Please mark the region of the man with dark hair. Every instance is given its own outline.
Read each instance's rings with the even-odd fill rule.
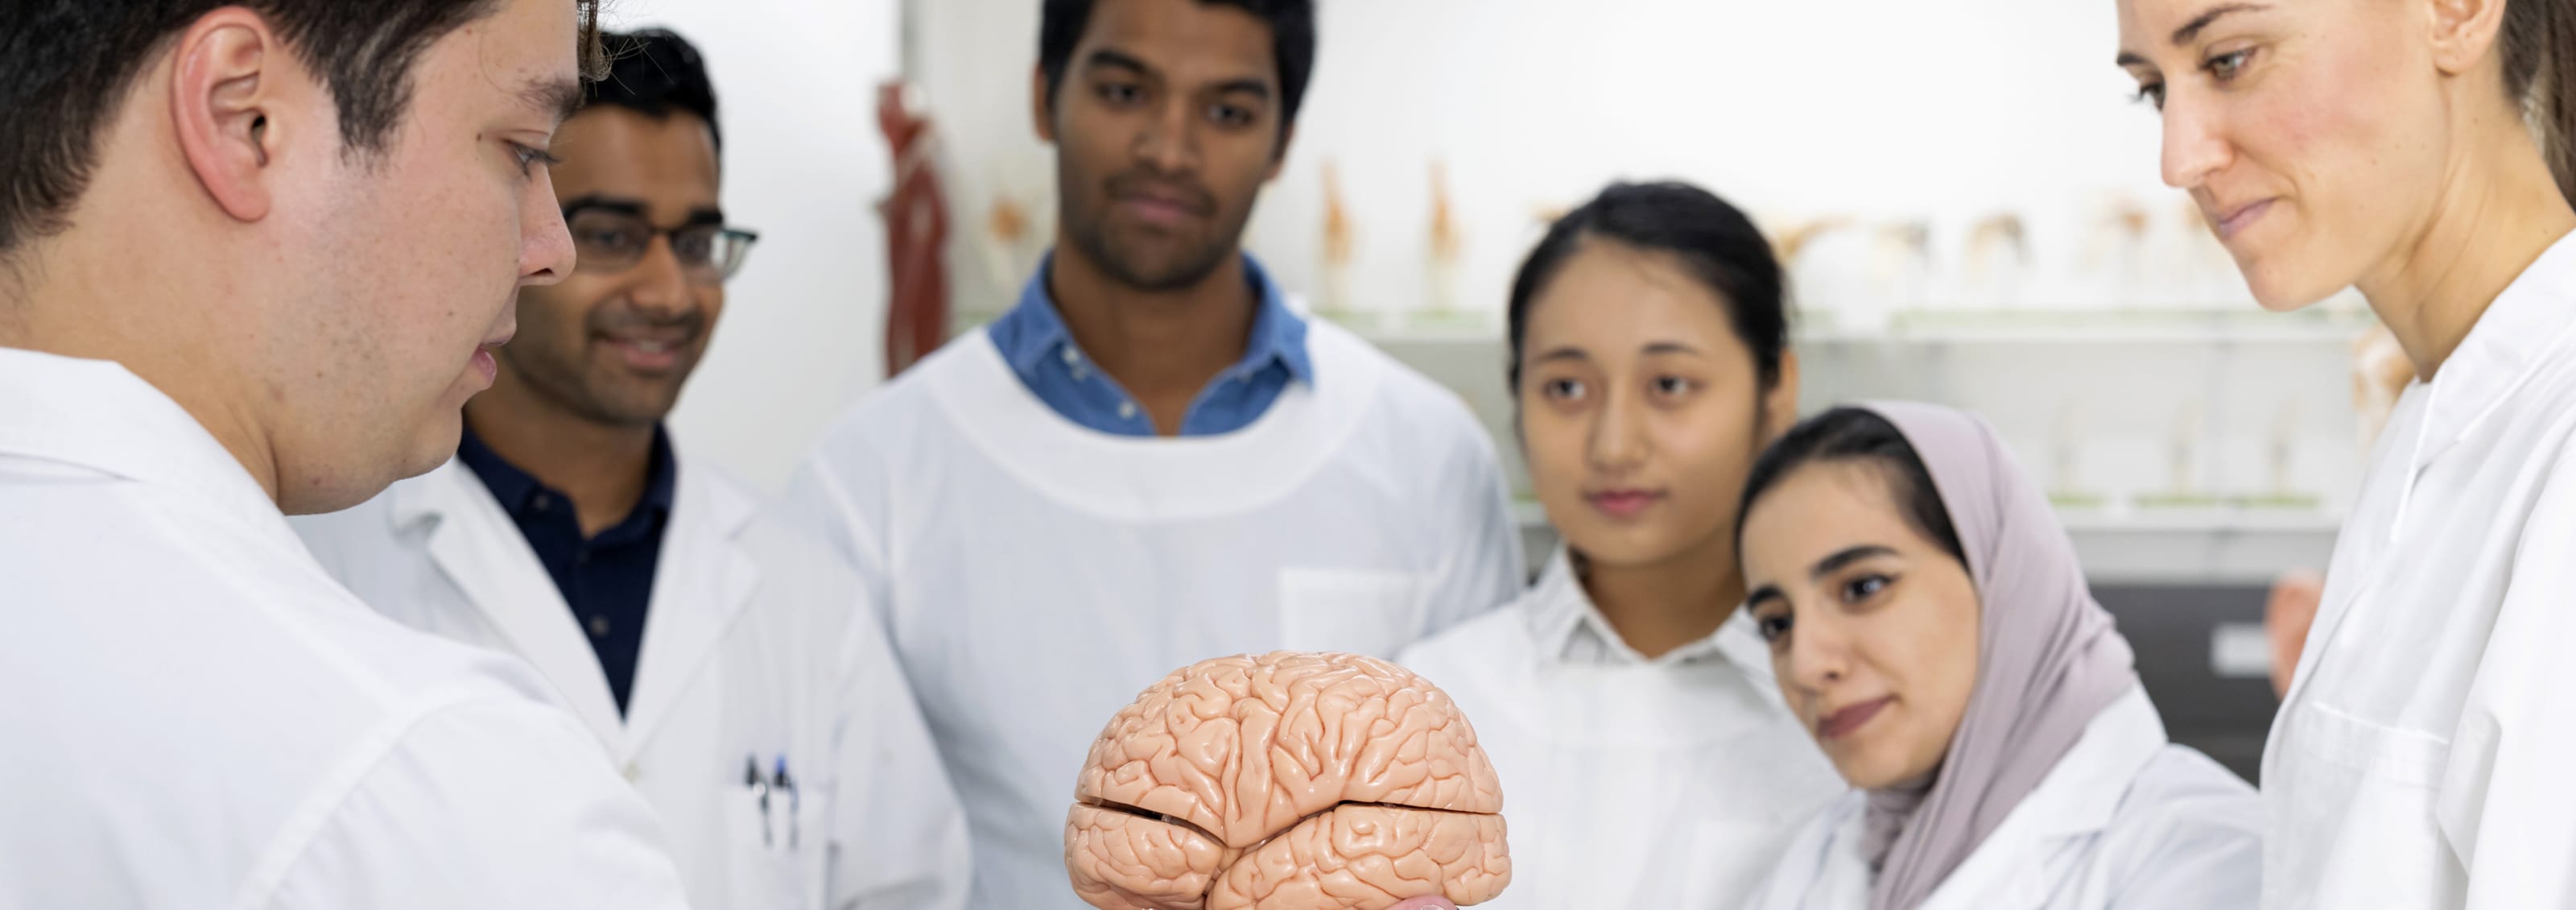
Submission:
[[[1314,8],[1307,0],[1045,0],[1031,108],[1036,131],[1056,147],[1061,243],[1006,317],[917,365],[837,423],[780,506],[857,564],[882,614],[968,812],[975,848],[974,907],[1016,909],[1078,906],[1066,879],[1062,837],[1067,784],[1106,718],[1164,672],[1215,655],[1283,649],[1391,655],[1409,642],[1509,600],[1520,585],[1521,560],[1491,441],[1456,397],[1334,326],[1300,317],[1240,242],[1259,191],[1284,164],[1315,57]]]
[[[525,657],[548,677],[665,821],[682,875],[699,907],[787,908],[820,894],[834,910],[933,910],[963,906],[968,882],[966,824],[908,687],[850,569],[819,545],[757,515],[755,494],[674,444],[662,423],[705,350],[754,234],[729,225],[719,199],[721,156],[715,93],[696,48],[668,31],[606,36],[612,70],[558,134],[553,184],[579,253],[577,269],[558,284],[521,290],[517,336],[498,351],[498,381],[466,406],[466,430],[454,461],[349,511],[299,520],[298,530],[326,568],[381,612],[411,627]]]
[[[491,349],[512,333],[515,290],[557,282],[572,265],[572,247],[548,185],[546,150],[579,94],[594,9],[588,0],[16,0],[0,5],[0,344],[0,603],[11,628],[0,634],[0,778],[14,782],[0,824],[0,907],[679,908],[684,894],[654,818],[539,678],[519,662],[387,623],[323,573],[284,517],[343,508],[437,464],[456,444],[461,403],[492,380]]]

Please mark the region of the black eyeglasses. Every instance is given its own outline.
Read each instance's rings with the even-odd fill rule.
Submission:
[[[685,224],[671,228],[658,228],[640,214],[618,207],[590,205],[565,209],[564,215],[578,255],[576,271],[597,274],[616,274],[632,268],[643,259],[656,237],[667,237],[674,257],[688,281],[704,286],[721,285],[738,271],[759,235],[755,232],[719,224]]]

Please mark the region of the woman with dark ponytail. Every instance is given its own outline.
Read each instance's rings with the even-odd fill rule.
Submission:
[[[1705,190],[1679,183],[1615,184],[1556,222],[1528,256],[1510,291],[1505,378],[1515,395],[1517,436],[1536,497],[1563,541],[1537,582],[1511,603],[1408,648],[1398,660],[1441,686],[1474,722],[1477,738],[1506,787],[1513,865],[1511,889],[1486,908],[1740,907],[1800,824],[1846,790],[1776,694],[1763,645],[1740,608],[1745,589],[1733,558],[1739,492],[1755,456],[1797,417],[1797,359],[1788,346],[1788,308],[1781,269],[1766,238],[1740,210]]]
[[[2576,333],[2576,4],[2561,0],[2118,0],[2123,66],[2163,116],[2165,181],[2194,195],[2266,309],[2291,310],[2355,286],[2403,346],[2416,374],[2383,433],[2328,570],[2324,596],[2266,750],[2262,778],[2269,819],[2263,882],[2266,909],[2576,907],[2576,667],[2563,658],[2576,638]]]

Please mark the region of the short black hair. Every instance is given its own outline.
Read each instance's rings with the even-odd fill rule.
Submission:
[[[1837,407],[1798,423],[1758,457],[1748,472],[1736,520],[1736,537],[1740,555],[1744,522],[1757,501],[1801,467],[1816,463],[1835,462],[1864,464],[1876,468],[1889,485],[1891,500],[1910,526],[1964,566],[1968,564],[1955,525],[1923,460],[1898,427],[1877,412],[1857,407]]]
[[[1271,29],[1282,97],[1282,125],[1294,125],[1312,74],[1317,41],[1313,0],[1196,0],[1203,5],[1240,7],[1268,24]],[[1043,0],[1039,55],[1040,68],[1046,78],[1047,106],[1051,111],[1074,52],[1090,22],[1097,0]]]
[[[1731,326],[1753,355],[1761,385],[1767,389],[1777,385],[1788,340],[1789,317],[1783,270],[1770,244],[1747,216],[1719,197],[1699,187],[1679,182],[1613,183],[1593,199],[1554,222],[1520,268],[1511,289],[1507,314],[1508,380],[1517,391],[1527,325],[1533,301],[1588,239],[1598,238],[1677,257],[1692,274],[1727,302]]]
[[[220,7],[242,5],[266,19],[333,94],[344,147],[361,154],[382,151],[410,102],[413,67],[429,46],[456,29],[493,13],[498,0],[6,0],[0,3],[0,244],[2,255],[30,239],[63,231],[95,168],[99,135],[125,99],[148,60],[169,38]],[[596,0],[573,0],[581,14],[585,74],[596,74]]]
[[[666,29],[648,29],[630,33],[614,32],[603,35],[602,44],[610,65],[607,76],[587,86],[586,93],[589,104],[620,107],[660,119],[675,111],[694,114],[707,124],[716,149],[722,151],[722,135],[717,119],[717,100],[699,49],[684,38]]]

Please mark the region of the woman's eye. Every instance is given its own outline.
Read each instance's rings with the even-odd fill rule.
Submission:
[[[1577,400],[1582,397],[1586,390],[1580,381],[1568,379],[1547,381],[1543,386],[1543,394],[1552,400],[1567,401]]]
[[[2140,86],[2135,100],[2139,103],[2150,103],[2160,111],[2164,108],[2166,99],[2166,86],[2162,83],[2148,83]]]
[[[1672,397],[1685,395],[1696,389],[1696,382],[1686,378],[1669,376],[1656,379],[1654,383],[1654,390],[1660,395]]]
[[[2220,82],[2224,83],[2232,80],[2240,74],[2254,52],[2250,49],[2221,55],[2210,58],[2204,65],[2204,69]]]
[[[1783,640],[1789,634],[1792,624],[1791,617],[1785,613],[1766,616],[1757,616],[1755,622],[1758,634],[1766,642],[1777,643]]]
[[[1847,601],[1857,603],[1868,599],[1883,591],[1891,582],[1887,577],[1878,575],[1865,575],[1847,582],[1844,587],[1844,594]]]

